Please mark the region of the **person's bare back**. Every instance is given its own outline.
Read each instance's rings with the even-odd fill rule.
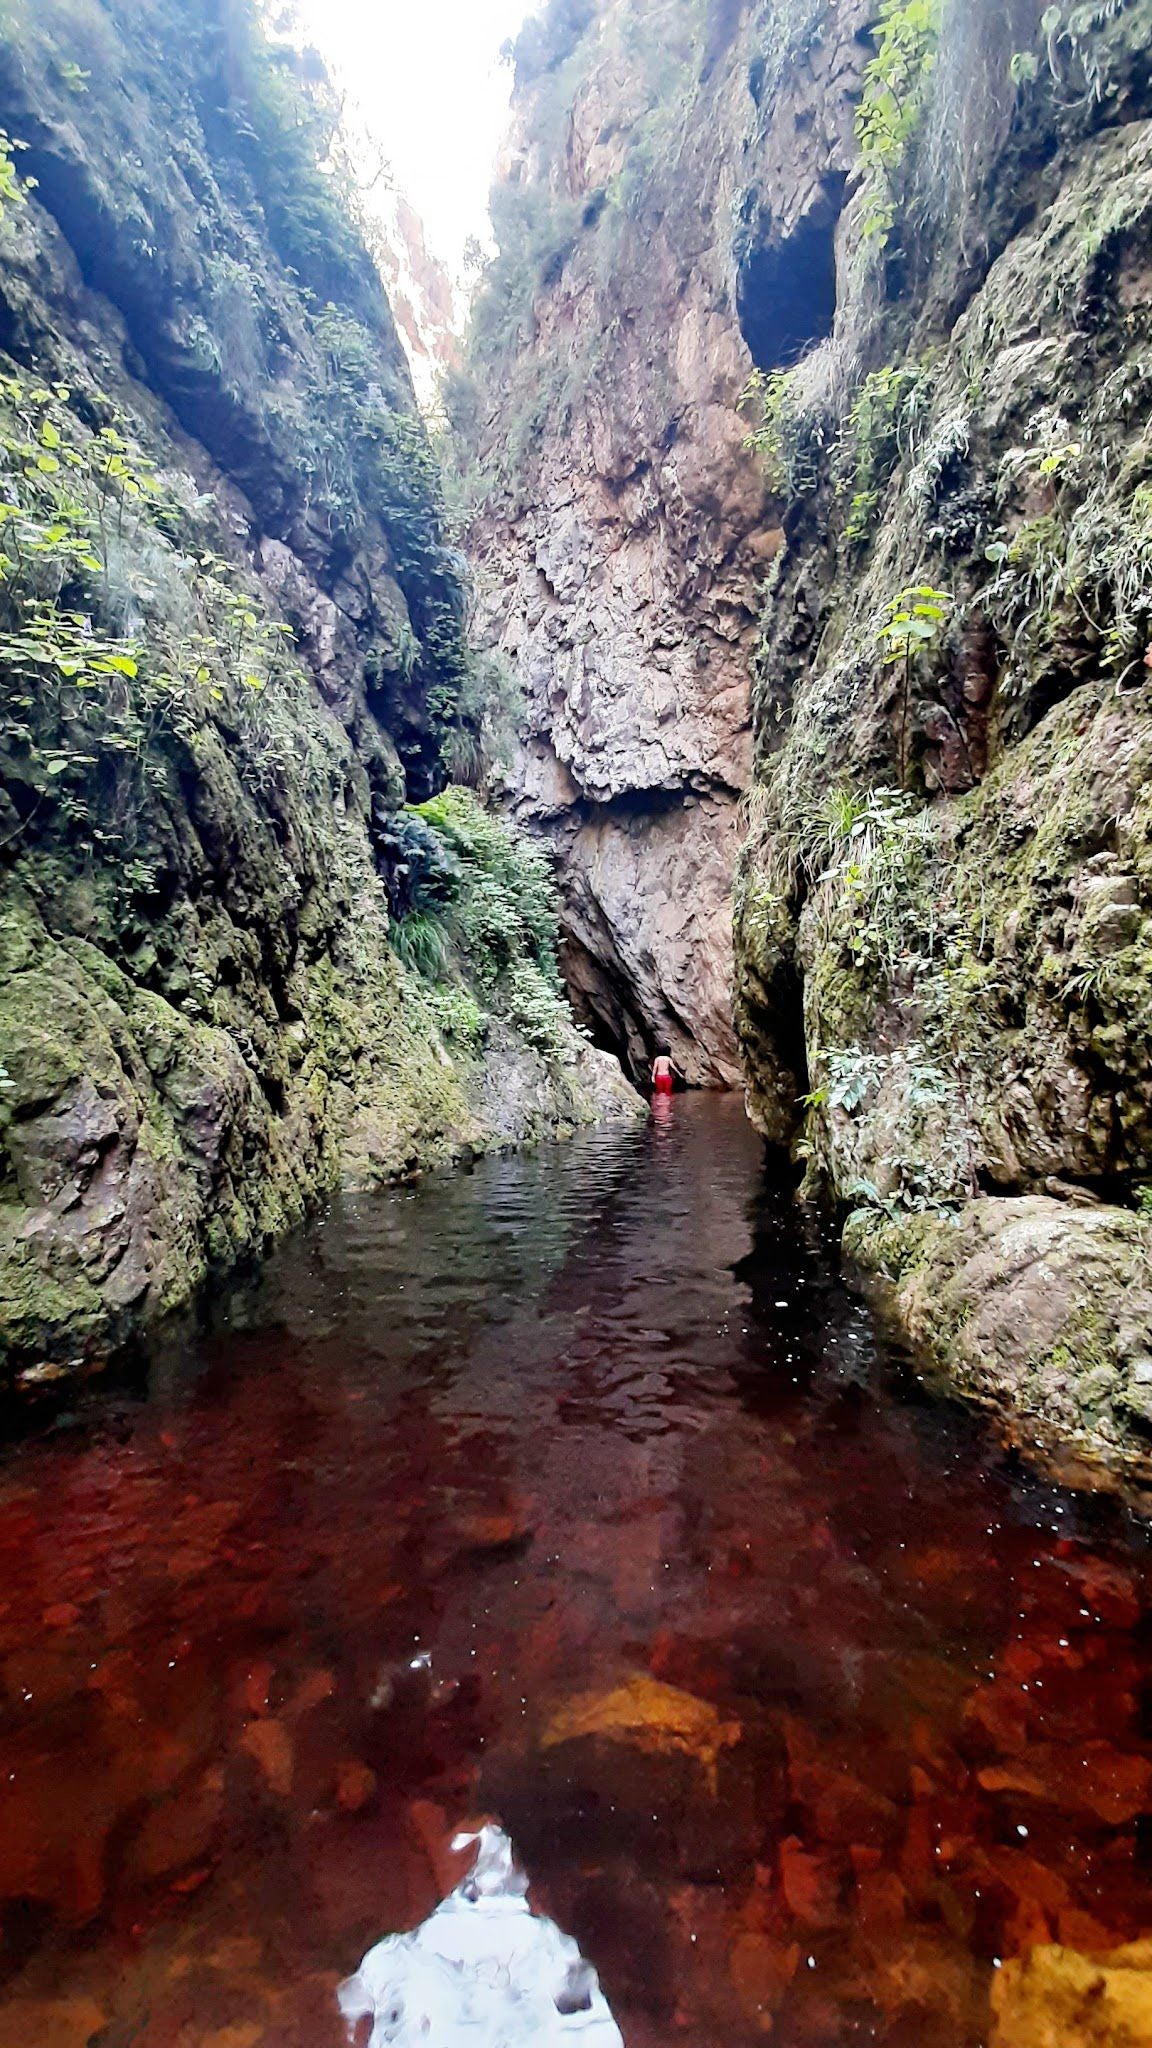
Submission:
[[[670,1056],[664,1051],[657,1054],[653,1062],[651,1079],[657,1094],[672,1094],[675,1083],[675,1070]]]

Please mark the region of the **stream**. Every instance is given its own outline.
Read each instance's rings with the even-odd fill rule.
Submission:
[[[538,1910],[551,1915],[594,1964],[627,2048],[884,2043],[897,2048],[976,2048],[993,2040],[989,1995],[998,1969],[1039,1942],[1108,1949],[1152,1929],[1152,1645],[1147,1547],[1117,1505],[1066,1494],[1016,1469],[976,1417],[926,1401],[839,1281],[827,1243],[803,1228],[734,1098],[676,1096],[644,1127],[612,1128],[336,1207],[247,1279],[217,1289],[206,1331],[162,1344],[137,1378],[90,1395],[3,1454],[0,1483],[0,2048],[334,2048],[345,2039],[335,1989],[380,1935],[417,1926],[464,1874],[451,1837],[489,1816],[511,1835]]]

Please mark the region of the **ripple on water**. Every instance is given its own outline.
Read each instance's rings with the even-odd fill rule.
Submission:
[[[1152,1666],[1146,1550],[1118,1513],[1017,1476],[969,1418],[911,1399],[816,1242],[802,1237],[735,1102],[678,1099],[659,1128],[604,1132],[337,1208],[248,1282],[224,1290],[201,1340],[158,1350],[146,1395],[88,1404],[74,1428],[24,1443],[0,1466],[0,2048],[320,2048],[343,2039],[334,1990],[381,1935],[418,1926],[460,1880],[451,1837],[488,1814],[509,1827],[545,1911],[593,1963],[629,2048],[741,2048],[770,2036],[794,2048],[868,2040],[898,2048],[1033,2048],[1072,1995],[1054,1946],[1098,1957],[1152,1929]],[[1088,1969],[1099,2013],[1144,1981],[1128,1960]]]

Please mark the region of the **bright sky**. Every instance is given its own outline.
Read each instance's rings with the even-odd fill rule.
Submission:
[[[462,248],[469,235],[487,236],[487,198],[494,159],[504,131],[511,81],[510,68],[499,61],[500,46],[535,9],[534,0],[296,0],[300,23],[356,103],[393,169],[396,180],[424,219],[430,247],[458,275]]]

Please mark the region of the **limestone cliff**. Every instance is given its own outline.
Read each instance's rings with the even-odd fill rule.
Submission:
[[[0,1356],[25,1377],[56,1373],[184,1298],[210,1268],[261,1247],[343,1173],[363,1183],[628,1105],[622,1085],[571,1029],[555,980],[549,882],[539,860],[465,797],[431,799],[471,731],[462,564],[445,543],[438,479],[382,288],[342,195],[317,167],[330,118],[320,77],[265,44],[243,0],[112,0],[78,9],[61,0],[6,7],[0,49],[0,668],[6,701],[0,760]]]
[[[702,9],[682,6],[551,7],[517,45],[515,146],[493,210],[502,249],[474,314],[468,350],[474,385],[457,387],[454,407],[473,456],[478,509],[469,535],[481,565],[482,629],[511,662],[524,697],[523,748],[510,776],[517,813],[558,848],[564,894],[567,980],[587,1018],[639,1068],[664,1040],[691,1081],[732,1082],[739,1073],[731,1010],[730,896],[741,798],[750,777],[749,665],[757,630],[760,580],[779,542],[760,465],[749,456],[736,403],[751,364],[733,313],[733,250],[714,227],[735,196],[726,138],[695,118],[677,135],[683,89],[700,65]],[[728,75],[718,86],[717,122],[730,131],[735,87]]]
[[[736,894],[737,1022],[752,1113],[807,1164],[807,1190],[851,1217],[850,1248],[922,1350],[1010,1421],[1016,1437],[1147,1476],[1152,1377],[1149,1213],[1152,1209],[1152,815],[1148,803],[1152,536],[1149,8],[1146,0],[974,7],[957,0],[724,0],[652,7],[625,0],[555,0],[517,46],[517,142],[494,205],[502,249],[476,313],[469,351],[478,389],[457,392],[456,414],[475,456],[476,531],[488,579],[489,632],[515,661],[528,707],[516,802],[562,851],[570,979],[608,1039],[639,1053],[666,1034],[695,1078],[729,1074],[724,905],[736,818],[747,826]],[[747,775],[744,684],[751,670],[754,773]]]

